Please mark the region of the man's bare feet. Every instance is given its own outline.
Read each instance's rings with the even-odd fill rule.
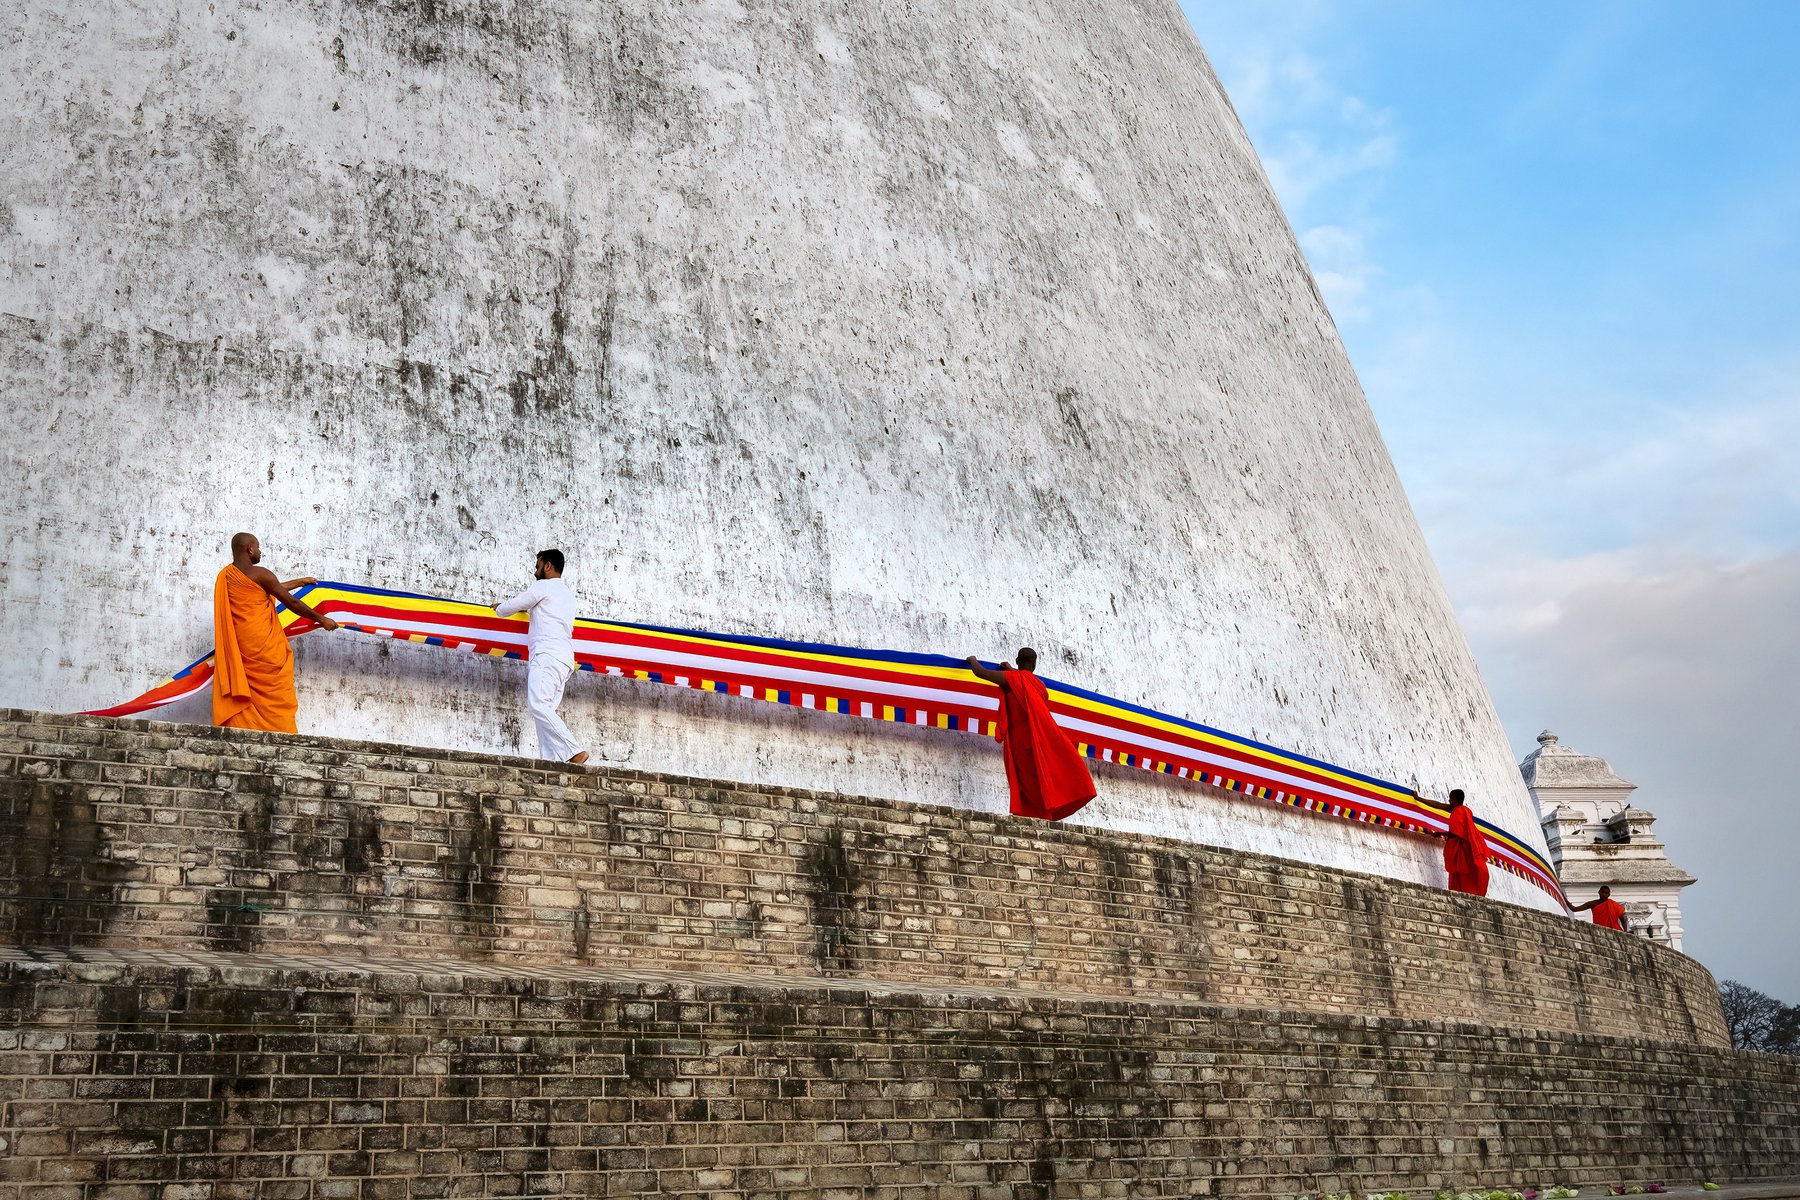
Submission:
[[[571,765],[583,765],[587,763],[590,754],[585,750],[573,757],[569,761]]]

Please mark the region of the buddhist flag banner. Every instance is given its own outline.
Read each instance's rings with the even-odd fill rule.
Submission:
[[[580,670],[870,719],[993,736],[998,692],[972,675],[961,660],[938,655],[873,650],[582,618],[573,632]],[[1392,783],[1044,677],[1055,721],[1087,757],[1218,788],[1325,818],[1374,825],[1404,834],[1442,833],[1448,826],[1446,810]],[[363,634],[512,659],[527,658],[528,616],[499,617],[490,606],[322,580],[295,593],[315,610]],[[1478,821],[1489,843],[1489,864],[1530,882],[1568,907],[1551,867],[1528,844],[1488,821]],[[90,715],[125,716],[150,711],[198,692],[212,681],[211,653],[135,699]],[[318,627],[283,608],[279,616],[289,637],[296,637]]]

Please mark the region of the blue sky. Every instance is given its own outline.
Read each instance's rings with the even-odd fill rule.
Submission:
[[[1800,902],[1795,893],[1800,807],[1791,747],[1800,742],[1800,78],[1800,4],[1281,2],[1188,0],[1184,8],[1246,125],[1330,305],[1516,750],[1522,755],[1546,725],[1636,783],[1675,861],[1701,878],[1684,896],[1689,949],[1716,972],[1800,1004]]]

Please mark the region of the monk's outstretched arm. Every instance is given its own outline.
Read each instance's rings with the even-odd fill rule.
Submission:
[[[304,577],[286,581],[279,584],[282,588],[291,592],[293,589],[310,586],[317,583],[316,578],[310,577]]]
[[[1600,900],[1596,898],[1585,903],[1571,907],[1571,913],[1585,911],[1593,908],[1599,904]]]
[[[1449,836],[1447,831],[1425,828],[1421,831],[1430,836],[1443,840]],[[1412,800],[1422,805],[1431,803],[1424,799],[1418,790],[1414,788],[1411,793]]]
[[[1002,671],[983,666],[977,657],[971,655],[966,660],[966,664],[973,674],[986,681],[997,686],[1004,686],[1004,669],[1011,664],[1003,664]]]
[[[294,598],[283,583],[267,568],[255,567],[249,573],[250,577],[280,603],[301,617],[311,620],[327,631],[336,631],[340,627],[336,621],[318,612],[308,605]]]

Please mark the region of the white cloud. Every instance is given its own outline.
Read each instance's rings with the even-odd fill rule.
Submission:
[[[1367,321],[1380,299],[1377,288],[1381,273],[1371,250],[1379,230],[1373,203],[1401,149],[1392,114],[1351,93],[1334,79],[1329,63],[1304,47],[1324,34],[1325,16],[1304,6],[1278,32],[1265,29],[1237,44],[1219,64],[1224,84],[1257,148],[1270,182],[1300,240],[1325,299],[1340,326]]]
[[[1314,275],[1335,318],[1340,322],[1359,320],[1368,316],[1367,298],[1371,268],[1362,231],[1339,225],[1320,225],[1301,231],[1298,236]]]
[[[1319,63],[1306,53],[1285,49],[1277,50],[1266,44],[1251,46],[1229,58],[1223,82],[1246,126],[1283,125],[1330,107],[1340,99],[1336,91],[1325,83]]]
[[[1725,564],[1778,554],[1800,543],[1800,385],[1791,369],[1770,367],[1716,382],[1705,396],[1643,397],[1603,420],[1590,412],[1577,420],[1527,419],[1502,394],[1476,400],[1475,410],[1437,418],[1418,410],[1407,414],[1413,425],[1394,445],[1396,461],[1447,577],[1478,570],[1495,560],[1496,539],[1510,538],[1521,560],[1545,554],[1567,559],[1611,550],[1632,551],[1658,559],[1698,555]]]
[[[1392,128],[1392,115],[1335,86],[1321,61],[1303,51],[1253,47],[1227,61],[1223,82],[1250,134],[1284,208],[1297,223],[1312,202],[1351,178],[1391,166],[1397,157],[1399,140]],[[1326,208],[1342,209],[1342,198],[1331,198]]]
[[[1393,133],[1341,127],[1336,129],[1294,128],[1279,131],[1260,148],[1266,171],[1291,219],[1320,207],[1336,212],[1364,207],[1364,192],[1344,193],[1344,185],[1356,177],[1377,172],[1395,163],[1399,141]]]

